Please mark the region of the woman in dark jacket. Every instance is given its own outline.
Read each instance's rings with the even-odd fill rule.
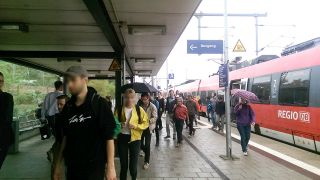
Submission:
[[[250,139],[251,128],[252,127],[250,126],[255,124],[255,114],[250,105],[249,106],[249,102],[244,100],[241,100],[240,103],[235,106],[235,111],[237,123],[237,128],[239,132],[241,139],[241,144],[242,150],[245,156],[249,155],[248,154],[248,143]]]

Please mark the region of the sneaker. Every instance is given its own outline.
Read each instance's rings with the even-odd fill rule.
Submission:
[[[177,142],[176,147],[179,147],[180,145],[180,143],[178,143]]]
[[[149,163],[145,163],[143,167],[143,169],[147,170],[149,168],[150,164]]]
[[[248,156],[248,152],[243,152],[244,156]]]
[[[141,149],[140,153],[140,157],[144,157],[145,155],[143,151]]]
[[[195,135],[195,131],[196,131],[194,128],[192,135],[193,137]]]
[[[170,138],[170,136],[166,136],[163,138],[168,139]]]

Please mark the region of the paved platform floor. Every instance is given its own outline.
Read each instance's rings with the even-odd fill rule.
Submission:
[[[181,147],[176,148],[173,140],[164,140],[163,138],[166,134],[163,128],[160,147],[156,148],[154,134],[151,145],[152,146],[150,170],[142,170],[143,158],[140,158],[139,165],[138,176],[139,180],[189,180],[193,179],[198,180],[207,179],[271,179],[280,180],[284,179],[297,180],[310,179],[301,174],[260,154],[253,151],[249,151],[249,157],[242,156],[239,143],[233,142],[233,153],[241,159],[234,161],[225,161],[220,158],[219,155],[225,154],[225,137],[218,134],[206,127],[202,127],[196,131],[195,137],[189,138],[186,137]],[[50,179],[49,170],[50,165],[46,158],[45,153],[53,141],[41,141],[38,136],[20,143],[20,153],[8,156],[0,173],[0,179],[13,180],[21,179],[26,180],[45,180]],[[119,160],[116,160],[117,170],[119,172]],[[187,132],[184,128],[184,135],[187,136]]]

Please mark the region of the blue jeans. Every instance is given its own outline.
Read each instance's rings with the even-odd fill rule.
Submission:
[[[216,120],[215,113],[213,110],[211,113],[210,111],[211,119],[213,126],[216,126]]]
[[[241,139],[241,144],[242,150],[243,152],[247,152],[248,143],[250,139],[251,127],[251,125],[237,125],[237,128],[239,132]]]

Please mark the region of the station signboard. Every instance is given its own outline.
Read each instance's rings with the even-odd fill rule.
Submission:
[[[190,54],[223,54],[223,40],[187,40],[187,53]]]

